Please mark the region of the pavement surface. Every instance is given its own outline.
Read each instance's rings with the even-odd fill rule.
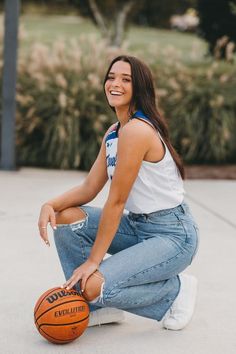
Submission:
[[[1,276],[0,305],[0,354],[32,354],[36,353],[51,354],[144,354],[182,354],[191,352],[191,354],[236,354],[236,308],[235,304],[236,288],[235,276],[236,262],[236,221],[235,217],[236,181],[218,180],[189,180],[185,181],[186,198],[200,227],[201,238],[199,251],[193,263],[186,271],[196,276],[200,280],[196,310],[191,322],[183,331],[165,331],[158,322],[127,313],[124,323],[88,328],[80,338],[70,344],[62,345],[51,344],[39,335],[33,323],[33,308],[39,296],[48,289],[62,284],[64,280],[50,230],[51,248],[47,248],[38,235],[37,222],[40,209],[43,202],[69,189],[81,182],[87,174],[83,172],[49,170],[24,168],[15,172],[0,171],[0,210],[1,240],[0,272]],[[91,204],[102,206],[107,196],[108,187],[107,186]]]

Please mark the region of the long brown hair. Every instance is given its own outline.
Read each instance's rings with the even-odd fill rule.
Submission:
[[[155,128],[159,131],[169,150],[176,164],[180,174],[183,179],[185,178],[185,175],[183,163],[180,157],[177,152],[171,144],[166,120],[161,116],[158,110],[156,103],[156,99],[154,86],[152,74],[150,70],[145,63],[135,57],[126,55],[120,55],[113,59],[109,67],[105,76],[104,83],[104,87],[108,77],[109,73],[114,63],[118,61],[121,61],[129,63],[131,67],[132,83],[133,92],[132,97],[130,104],[129,111],[130,115],[133,114],[135,109],[142,110],[144,114],[148,117]],[[113,111],[115,111],[114,107],[111,107]]]

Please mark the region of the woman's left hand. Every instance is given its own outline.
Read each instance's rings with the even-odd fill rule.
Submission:
[[[66,283],[62,286],[68,290],[70,290],[77,282],[81,281],[81,291],[82,293],[85,289],[86,283],[88,278],[98,269],[98,265],[88,259],[88,260],[83,263],[82,265],[75,269],[72,276],[66,282]]]

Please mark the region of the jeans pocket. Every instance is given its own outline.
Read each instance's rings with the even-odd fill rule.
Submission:
[[[190,256],[189,254],[191,260],[190,263],[191,264],[197,253],[199,245],[199,230],[195,222],[191,222],[193,221],[190,219],[187,220],[182,218],[181,217],[180,221],[184,230],[185,230],[185,242],[186,248],[190,254]]]

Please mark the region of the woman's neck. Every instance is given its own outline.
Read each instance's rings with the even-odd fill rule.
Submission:
[[[120,108],[115,108],[117,119],[118,119],[120,123],[120,127],[122,128],[127,122],[128,124],[128,122],[130,118],[129,109],[125,108],[124,108],[118,107]]]

